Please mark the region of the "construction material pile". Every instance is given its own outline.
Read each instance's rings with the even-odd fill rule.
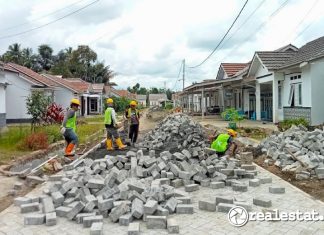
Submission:
[[[296,172],[296,179],[308,179],[312,177],[316,177],[319,179],[324,179],[324,130],[316,129],[313,131],[308,131],[304,126],[293,126],[286,131],[271,136],[262,141],[260,144],[264,153],[270,158],[265,161],[269,164],[273,163],[284,171],[292,172]]]
[[[227,186],[232,187],[233,191],[247,192],[248,186],[256,187],[263,183],[271,183],[271,178],[254,179],[257,173],[256,169],[252,162],[253,158],[252,153],[240,153],[241,160],[235,159],[220,158],[214,154],[203,160],[193,156],[186,150],[172,154],[168,151],[161,152],[157,157],[154,150],[150,150],[148,155],[144,155],[142,150],[136,152],[130,151],[125,156],[107,156],[103,159],[84,159],[73,165],[65,166],[62,174],[49,176],[48,188],[43,190],[44,195],[32,198],[25,197],[15,198],[15,204],[20,207],[22,213],[33,212],[38,212],[25,215],[25,224],[42,224],[51,225],[56,224],[56,216],[64,217],[91,229],[92,234],[102,230],[103,219],[109,217],[110,221],[117,222],[121,225],[129,225],[129,230],[135,229],[139,231],[139,223],[131,223],[137,219],[142,219],[147,222],[147,228],[151,229],[158,228],[164,228],[172,232],[177,232],[179,228],[175,219],[169,219],[168,215],[173,213],[184,214],[191,214],[195,211],[188,193],[198,190],[200,186],[209,187],[213,189],[219,189]],[[249,209],[253,206],[247,202],[235,201],[229,197],[219,197],[214,201],[207,201],[203,199],[199,202],[199,208],[203,210],[227,212],[235,205],[240,205]],[[252,203],[266,207],[271,206],[271,200],[257,197]],[[273,193],[283,193],[284,189],[275,187],[271,189]],[[41,178],[34,177],[29,179],[41,182]],[[250,180],[249,184],[240,180],[244,178]],[[184,186],[185,191],[178,189]]]
[[[143,141],[138,145],[145,148],[160,150],[181,151],[184,149],[188,150],[194,157],[198,157],[202,160],[205,155],[204,150],[206,146],[205,142],[206,138],[204,134],[204,130],[200,124],[192,120],[189,116],[182,114],[174,114],[167,117],[160,123],[159,123],[155,129],[149,132],[144,136]]]

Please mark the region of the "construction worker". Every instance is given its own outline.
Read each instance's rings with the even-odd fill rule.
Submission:
[[[137,104],[134,100],[130,102],[130,107],[125,113],[125,115],[129,121],[128,120],[129,126],[129,139],[131,140],[131,144],[134,145],[136,142],[138,136],[139,128],[139,121],[140,117],[139,112],[136,108]]]
[[[65,156],[69,158],[70,160],[74,160],[74,153],[72,152],[75,147],[78,143],[78,138],[76,134],[76,113],[78,110],[80,105],[80,101],[78,99],[74,98],[73,98],[70,103],[70,107],[68,108],[63,120],[61,129],[61,133],[64,137],[67,143],[67,145],[65,151]]]
[[[225,154],[226,153],[230,155],[231,156],[233,156],[236,150],[237,146],[235,142],[234,143],[234,139],[237,135],[237,132],[232,129],[228,129],[227,132],[228,133],[222,133],[218,135],[213,138],[214,140],[211,145],[211,148],[215,150],[217,154],[221,156]]]
[[[107,104],[108,106],[105,112],[105,115],[104,122],[107,132],[107,138],[106,142],[107,150],[112,151],[110,150],[114,150],[112,138],[114,138],[119,150],[122,150],[126,148],[127,146],[123,144],[118,132],[117,127],[118,129],[116,117],[116,113],[113,107],[113,99],[109,98],[108,100],[107,98]]]

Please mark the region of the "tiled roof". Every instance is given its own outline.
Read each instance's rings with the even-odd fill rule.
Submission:
[[[297,53],[283,64],[282,64],[280,68],[284,68],[305,62],[322,57],[324,57],[324,36],[323,36],[306,44],[299,49]]]
[[[147,96],[145,95],[138,95],[137,93],[136,98],[138,100],[146,100]]]
[[[43,76],[49,79],[53,82],[57,84],[61,85],[73,91],[74,92],[80,93],[84,93],[87,92],[90,84],[80,79],[66,79],[56,76],[47,74],[43,74]]]
[[[287,52],[283,52],[265,51],[258,51],[256,53],[261,60],[263,64],[267,67],[268,70],[274,70],[279,68],[284,64],[292,57],[295,55],[296,55],[297,52],[290,52],[292,51]]]
[[[104,83],[93,83],[95,84],[91,84],[90,89],[91,87],[91,92],[98,93],[104,92],[103,91],[104,87]]]
[[[50,87],[54,87],[55,85],[55,83],[49,79],[39,74],[28,68],[17,64],[11,63],[7,63],[7,66],[17,71],[25,78],[38,85],[44,85]]]
[[[151,101],[156,100],[154,101],[163,100],[167,100],[167,95],[163,93],[164,94],[149,94],[149,100]]]
[[[223,68],[228,77],[230,77],[234,75],[238,72],[243,69],[249,65],[248,63],[221,63],[221,65]]]

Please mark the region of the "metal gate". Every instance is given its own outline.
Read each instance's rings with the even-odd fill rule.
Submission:
[[[268,121],[272,121],[273,117],[273,105],[272,92],[267,92],[269,93],[262,93],[261,96],[261,119],[264,120]]]

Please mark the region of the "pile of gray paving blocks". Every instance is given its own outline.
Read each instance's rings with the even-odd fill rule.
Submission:
[[[204,149],[206,145],[203,127],[188,116],[184,114],[177,113],[172,115],[167,116],[164,120],[157,125],[156,128],[149,132],[144,136],[143,140],[138,146],[151,149],[168,150],[178,149],[178,151],[187,150],[195,157],[204,158]],[[179,159],[184,156],[179,155]]]
[[[313,131],[308,131],[304,126],[293,126],[285,132],[282,132],[272,135],[261,142],[262,151],[270,158],[265,161],[266,164],[274,164],[282,169],[282,171],[295,172],[296,174],[296,179],[309,179],[312,177],[316,177],[319,179],[324,179],[324,130],[316,129]]]

